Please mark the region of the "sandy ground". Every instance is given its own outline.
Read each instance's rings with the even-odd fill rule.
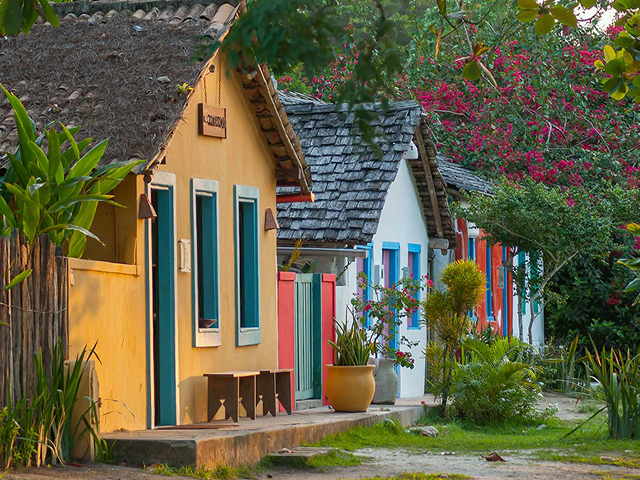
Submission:
[[[325,472],[279,468],[269,472],[260,473],[256,478],[261,480],[271,478],[278,480],[327,480],[358,479],[377,476],[392,476],[407,472],[442,473],[455,473],[464,474],[478,480],[520,479],[525,480],[557,480],[602,479],[606,473],[613,479],[628,477],[640,478],[640,469],[635,469],[611,466],[530,461],[523,457],[503,454],[506,463],[491,463],[478,456],[458,455],[417,454],[401,450],[365,449],[357,452],[370,458],[367,462],[357,467],[337,468]],[[162,478],[169,478],[138,469],[98,464],[84,467],[54,467],[26,472],[9,472],[3,479],[37,480],[80,479],[131,480],[158,480]]]
[[[435,453],[418,454],[413,451],[377,449],[363,449],[355,453],[368,458],[361,466],[346,468],[335,468],[325,472],[279,468],[269,472],[260,473],[257,478],[262,479],[273,478],[277,480],[324,480],[357,479],[378,476],[392,476],[407,472],[442,473],[453,473],[464,474],[479,480],[518,478],[524,480],[556,480],[602,479],[606,473],[613,479],[634,476],[640,477],[640,469],[634,469],[614,466],[532,461],[527,456],[527,452],[514,452],[514,456],[506,452],[499,452],[507,462],[488,462],[477,455],[442,455]],[[147,470],[100,464],[91,464],[80,467],[73,466],[36,469],[25,472],[8,472],[1,480],[56,480],[60,479],[87,480],[156,480],[167,477],[156,475]],[[575,399],[547,393],[539,403],[539,408],[544,408],[549,405],[558,405],[558,417],[565,419],[585,418],[588,414],[580,413]]]

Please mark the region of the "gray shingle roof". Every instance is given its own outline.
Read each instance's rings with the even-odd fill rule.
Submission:
[[[307,243],[328,243],[354,245],[365,244],[371,241],[376,230],[389,187],[395,178],[404,152],[408,149],[420,120],[420,108],[415,102],[400,102],[392,104],[386,112],[378,105],[370,105],[365,108],[375,108],[380,115],[373,123],[384,136],[376,143],[382,153],[381,159],[370,146],[365,145],[353,121],[353,114],[347,114],[345,108],[322,102],[306,96],[280,92],[279,96],[291,123],[299,138],[314,182],[315,203],[278,204],[279,240],[283,243],[290,243],[301,238]]]
[[[492,186],[488,181],[476,175],[469,170],[458,164],[445,159],[442,155],[437,155],[438,167],[446,184],[458,190],[469,191],[476,191],[481,193],[492,194]]]

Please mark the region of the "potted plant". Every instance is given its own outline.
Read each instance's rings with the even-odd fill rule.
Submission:
[[[365,299],[356,294],[352,300],[354,323],[358,323],[364,330],[369,342],[372,346],[372,356],[379,357],[374,359],[375,364],[374,377],[376,386],[373,403],[380,404],[394,404],[397,398],[399,383],[395,368],[397,366],[413,369],[414,365],[414,360],[409,349],[417,344],[398,334],[399,328],[403,321],[418,312],[420,305],[420,293],[422,289],[434,285],[426,276],[415,280],[412,276],[404,277],[391,287],[369,284],[366,274],[361,273],[359,277],[359,286],[362,291],[371,291],[371,299]]]
[[[375,382],[373,376],[374,365],[368,365],[368,361],[374,350],[374,346],[369,339],[365,330],[357,321],[353,321],[348,326],[334,320],[336,338],[335,342],[329,341],[330,346],[335,350],[335,364],[326,366],[328,370],[326,384],[326,393],[330,403],[336,412],[364,412],[369,406],[373,398],[375,389]]]

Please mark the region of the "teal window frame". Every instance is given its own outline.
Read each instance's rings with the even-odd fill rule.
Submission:
[[[520,269],[523,265],[526,270],[526,254],[523,252],[519,252],[518,255],[518,265]],[[522,315],[526,315],[527,310],[527,306],[526,302],[523,297],[522,301],[521,310]],[[522,295],[524,298],[523,292],[518,292],[518,295]],[[526,278],[525,281],[526,283]]]
[[[492,299],[493,301],[493,293],[492,286],[493,288],[492,267],[492,260],[491,256],[492,250],[491,246],[487,241],[486,250],[486,283],[487,287],[486,292],[486,311],[487,321],[494,321]]]
[[[421,244],[408,243],[408,267],[409,265],[409,260],[412,260],[411,264],[412,270],[413,278],[420,281],[421,273]],[[421,314],[416,310],[408,320],[407,328],[413,330],[420,330],[421,328],[419,315]],[[415,298],[420,300],[420,291],[417,291]]]
[[[259,188],[241,185],[234,185],[234,240],[236,303],[236,346],[256,345],[261,343],[260,314],[260,280],[259,211]],[[249,320],[249,325],[242,325],[243,315]],[[246,241],[241,243],[241,237]],[[245,213],[244,208],[250,209]]]
[[[221,345],[220,293],[219,246],[219,185],[217,181],[193,178],[191,182],[192,256],[192,291],[193,347],[216,347]],[[201,328],[198,322],[201,316],[200,307],[200,293],[206,296],[209,303],[205,306],[207,315],[216,321],[213,327]],[[202,232],[199,232],[197,215],[198,203],[200,197],[203,206],[202,225]],[[202,241],[203,259],[199,258],[200,242],[201,237]],[[201,265],[203,274],[200,279],[200,271]],[[203,292],[199,292],[202,286]]]

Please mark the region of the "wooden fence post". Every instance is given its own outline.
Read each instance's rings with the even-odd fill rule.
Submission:
[[[51,370],[54,348],[57,343],[61,342],[66,359],[68,352],[68,275],[67,260],[45,234],[36,240],[30,253],[24,237],[15,232],[9,237],[0,237],[0,321],[8,325],[0,325],[0,380],[0,408],[5,406],[8,392],[14,402],[27,396],[35,391],[37,380],[33,357],[41,351],[45,368]],[[11,279],[26,269],[33,269],[32,274],[25,280],[8,291],[4,289]]]

